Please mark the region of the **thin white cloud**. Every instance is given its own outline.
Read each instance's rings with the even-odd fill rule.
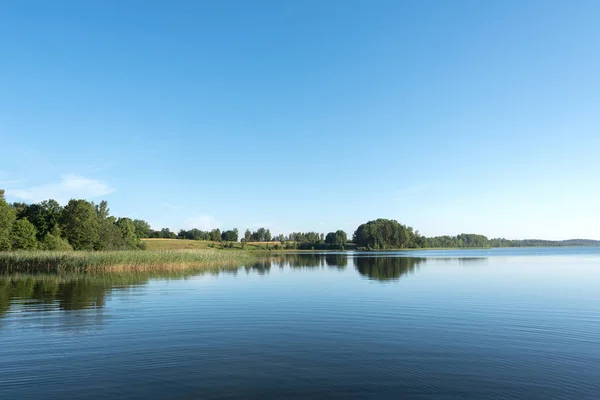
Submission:
[[[106,195],[116,191],[111,186],[102,181],[90,179],[72,174],[65,174],[60,177],[60,181],[56,183],[51,183],[23,189],[10,189],[6,191],[6,195],[27,201],[37,202],[49,199],[53,199],[63,204],[74,198],[77,199],[88,199]]]
[[[197,216],[193,216],[188,218],[184,220],[184,224],[185,228],[190,229],[196,228],[202,230],[210,230],[220,228],[222,225],[222,223],[211,216],[207,215],[199,215]]]

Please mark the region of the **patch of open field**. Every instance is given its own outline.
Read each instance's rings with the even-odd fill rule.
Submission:
[[[273,249],[276,244],[281,244],[278,242],[253,242],[247,243],[242,249],[242,244],[238,242],[231,243],[232,247],[228,247],[230,243],[208,241],[179,239],[159,239],[153,238],[151,239],[143,239],[143,241],[146,245],[147,250],[207,250],[211,249],[238,250],[262,250]]]
[[[198,250],[211,249],[210,244],[214,244],[214,242],[208,241],[187,240],[183,239],[142,239],[145,244],[147,250],[181,250],[185,249],[194,250]]]

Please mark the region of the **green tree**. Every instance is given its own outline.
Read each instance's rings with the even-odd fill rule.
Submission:
[[[21,218],[23,216],[22,214],[24,211],[28,206],[28,204],[23,202],[15,202],[11,205],[15,212],[17,218]]]
[[[117,225],[115,217],[110,216],[99,222],[99,235],[98,240],[95,245],[95,250],[122,250],[126,248],[121,230]]]
[[[31,204],[24,208],[20,214],[20,218],[27,218],[36,228],[38,233],[37,236],[38,240],[42,240],[46,235],[48,233],[56,233],[59,227],[59,223],[62,211],[62,207],[54,200],[48,200],[37,204]]]
[[[55,235],[48,232],[41,242],[39,247],[44,250],[59,250],[63,251],[67,250],[71,250],[73,249],[66,239],[61,238],[59,235]]]
[[[377,219],[360,225],[354,233],[353,240],[359,247],[374,249],[396,249],[414,247],[414,233],[411,227],[407,227],[399,223],[395,220],[381,219]]]
[[[335,232],[330,232],[326,235],[325,239],[325,243],[332,245],[336,243],[336,236]]]
[[[0,190],[0,251],[5,250],[9,250],[11,247],[11,238],[12,228],[16,218],[16,213],[14,209],[5,201],[4,196],[4,190]]]
[[[260,227],[260,228],[256,230],[257,231],[251,233],[249,241],[256,242],[261,242],[270,241],[271,239],[271,234],[270,230]]]
[[[220,229],[213,229],[210,233],[210,240],[219,242],[222,240],[221,233]]]
[[[45,212],[47,231],[53,233],[55,236],[60,230],[60,223],[63,211],[63,207],[56,201],[51,199],[40,202],[40,204]]]
[[[36,237],[37,231],[34,225],[25,218],[18,220],[14,222],[12,229],[11,240],[13,249],[34,249],[38,247],[38,242]]]
[[[329,244],[331,246],[335,246],[340,247],[347,243],[347,233],[342,230],[338,230],[335,232],[329,232],[325,237],[325,243]]]
[[[125,248],[120,228],[116,224],[116,218],[111,216],[107,201],[103,200],[99,204],[94,206],[98,222],[98,239],[94,246],[95,250],[121,250]]]
[[[336,244],[340,246],[342,246],[346,244],[348,240],[346,232],[342,230],[338,230],[335,232],[336,240]]]
[[[158,235],[159,239],[160,238],[174,239],[178,236],[168,228],[162,228]]]
[[[64,209],[61,220],[62,232],[63,236],[67,239],[70,245],[76,250],[93,250],[99,241],[100,237],[99,231],[100,229],[99,217],[100,213],[97,213],[93,203],[83,200],[77,200],[71,199]]]
[[[177,239],[200,240],[207,240],[208,236],[209,236],[209,232],[198,230],[200,229],[192,228],[194,229],[186,230],[182,229],[178,232],[177,237]]]
[[[37,231],[38,239],[42,239],[49,230],[47,225],[45,211],[40,204],[32,204],[25,207],[20,214],[20,218],[25,218],[32,223],[35,227]]]
[[[134,219],[133,222],[135,229],[135,233],[138,238],[148,238],[150,234],[151,230],[151,227],[149,223],[143,220],[138,219]]]
[[[229,230],[222,232],[221,237],[222,241],[237,242],[238,240],[238,230],[236,229],[232,229],[234,230]]]
[[[99,220],[101,221],[107,219],[110,215],[110,209],[108,208],[108,204],[106,200],[102,200],[99,205],[95,205],[95,209]]]
[[[133,222],[130,218],[119,218],[116,223],[117,226],[120,230],[124,248],[131,249],[138,248],[140,242],[136,234],[135,226]]]

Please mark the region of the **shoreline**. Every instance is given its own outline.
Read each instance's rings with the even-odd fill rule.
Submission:
[[[355,253],[374,254],[400,252],[405,253],[435,251],[445,251],[511,249],[598,248],[599,246],[536,246],[504,247],[438,248],[368,250],[294,250],[290,249],[266,250],[262,249],[244,250],[237,249],[153,250],[99,251],[65,251],[27,250],[0,252],[0,274],[25,273],[82,273],[86,274],[158,273],[235,269],[253,264],[272,255],[289,254],[331,254],[350,255]]]
[[[173,250],[151,251],[136,250],[126,251],[43,251],[38,250],[34,251],[24,251],[0,252],[0,273],[114,273],[137,272],[168,272],[190,270],[207,270],[239,267],[257,261],[257,256],[248,252],[229,252],[217,250]]]

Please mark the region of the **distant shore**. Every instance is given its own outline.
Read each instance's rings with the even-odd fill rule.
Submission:
[[[442,251],[543,248],[600,247],[591,245],[581,246],[574,245],[545,247],[539,246],[499,247],[439,248],[415,248],[368,250],[362,249],[286,249],[274,246],[270,243],[247,243],[243,249],[241,243],[224,244],[216,242],[173,239],[146,239],[147,250],[108,251],[72,251],[25,250],[6,252],[0,252],[0,273],[88,273],[165,272],[215,270],[238,267],[255,263],[270,255],[299,253],[308,254],[312,253],[393,252]]]
[[[215,249],[219,250],[257,252],[274,252],[278,253],[283,252],[332,252],[371,251],[375,252],[390,251],[413,251],[436,250],[480,250],[491,249],[514,248],[575,247],[596,247],[600,246],[600,242],[597,244],[578,244],[578,243],[549,246],[543,246],[539,245],[535,246],[510,246],[496,247],[492,246],[480,247],[435,247],[413,248],[366,249],[358,248],[350,243],[345,246],[343,250],[339,248],[329,248],[325,245],[320,247],[312,248],[285,248],[285,245],[278,242],[250,242],[243,244],[239,242],[219,242],[198,240],[178,239],[160,239],[142,239],[146,246],[147,250],[211,250]]]

